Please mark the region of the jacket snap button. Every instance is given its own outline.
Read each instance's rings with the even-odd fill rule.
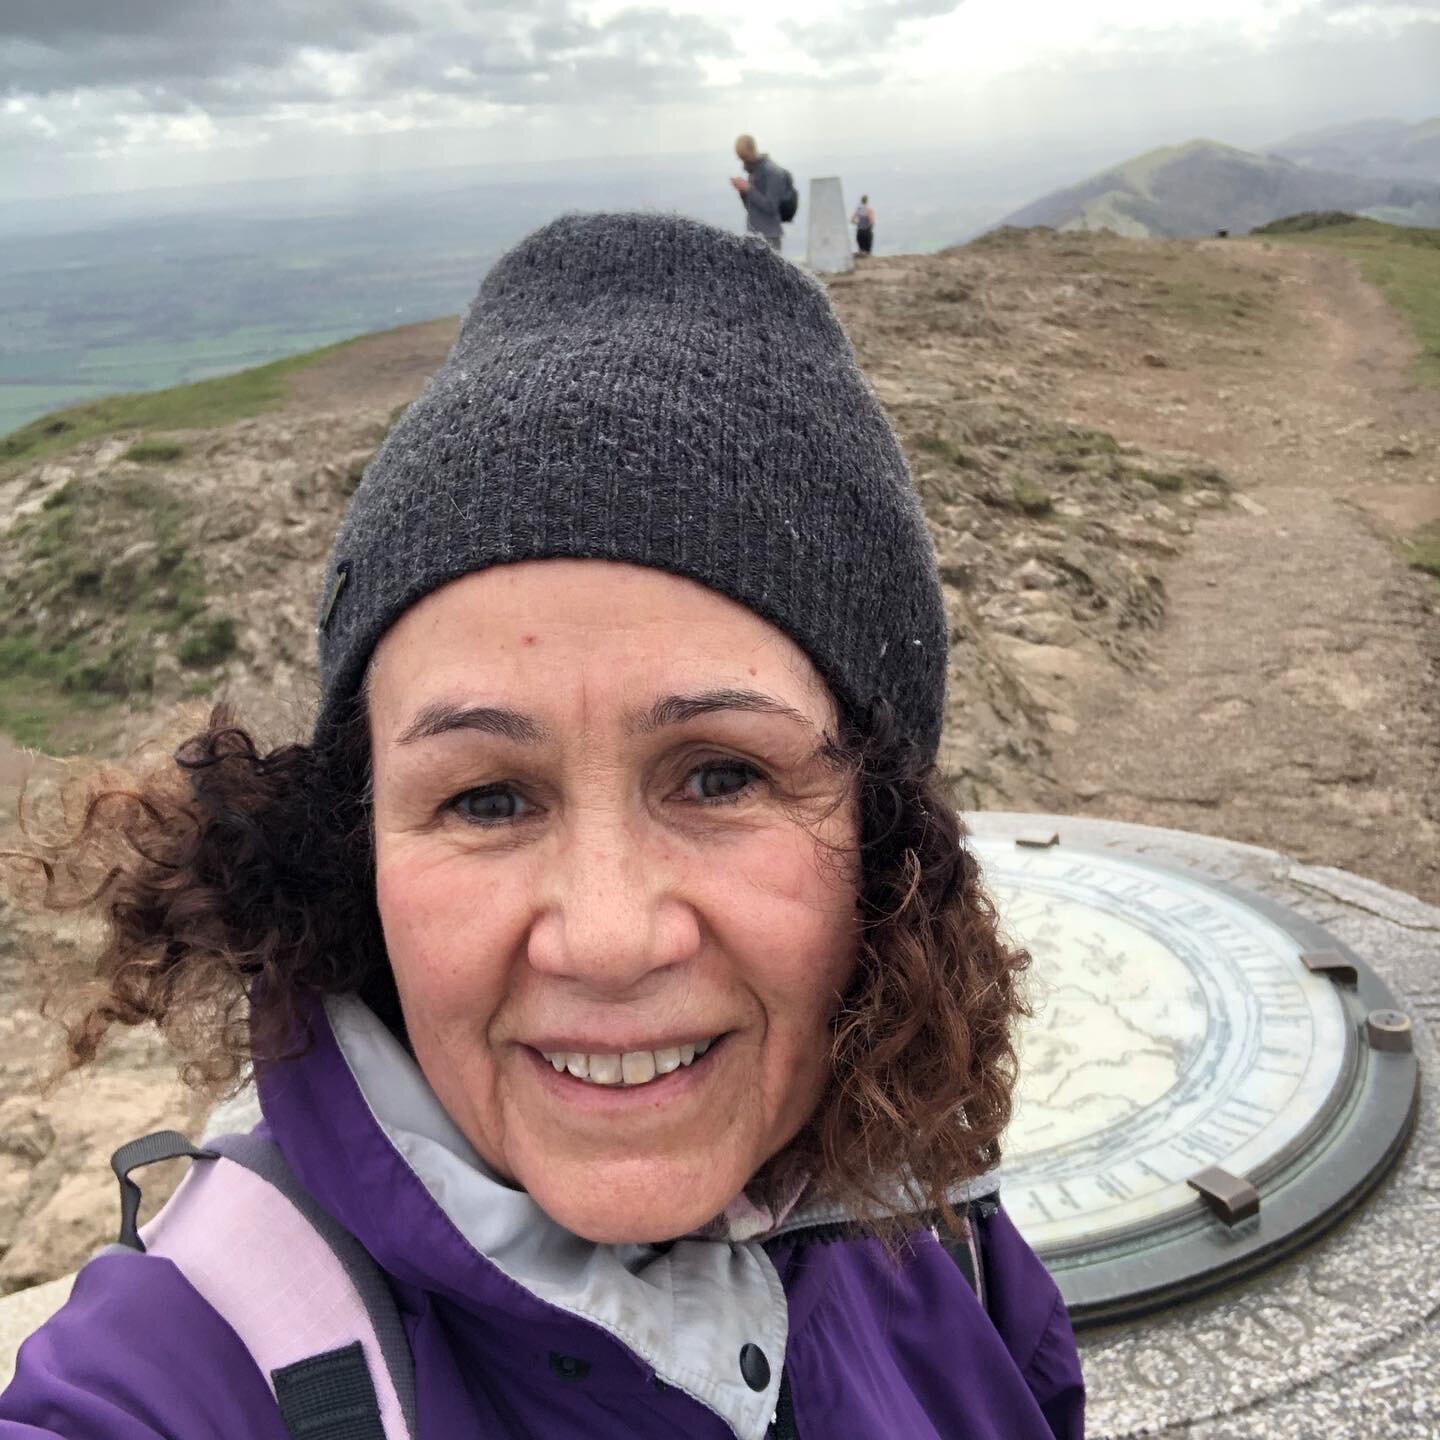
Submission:
[[[584,1378],[591,1368],[590,1363],[584,1360],[552,1351],[548,1357],[551,1370],[562,1379],[577,1380]]]
[[[745,1343],[739,1353],[739,1364],[742,1377],[753,1391],[762,1392],[767,1388],[770,1382],[771,1374],[769,1363],[763,1351],[753,1343]]]

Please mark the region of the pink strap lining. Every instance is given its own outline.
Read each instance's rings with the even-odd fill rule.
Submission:
[[[236,1162],[223,1158],[196,1163],[161,1213],[140,1231],[148,1252],[171,1260],[205,1301],[232,1327],[273,1389],[271,1371],[359,1341],[371,1375],[387,1440],[406,1440],[407,1432],[398,1398],[364,1304],[335,1254],[299,1211],[274,1187]]]

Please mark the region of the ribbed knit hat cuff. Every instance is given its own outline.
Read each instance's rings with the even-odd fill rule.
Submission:
[[[321,730],[345,713],[379,637],[412,604],[450,580],[494,565],[561,556],[625,561],[684,575],[737,600],[786,633],[809,654],[851,719],[882,701],[926,759],[936,753],[942,714],[948,636],[932,545],[901,450],[821,287],[755,237],[740,238],[675,216],[569,216],[539,230],[501,260],[487,276],[449,358],[373,457],[342,524],[326,573],[318,614],[322,688]]]

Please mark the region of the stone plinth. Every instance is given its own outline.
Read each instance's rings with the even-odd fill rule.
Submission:
[[[810,183],[807,266],[816,274],[836,274],[850,272],[854,267],[853,249],[841,182],[838,177],[813,178]]]

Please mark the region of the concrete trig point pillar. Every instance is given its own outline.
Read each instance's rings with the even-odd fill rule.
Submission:
[[[840,177],[820,177],[811,180],[809,206],[808,259],[809,268],[817,274],[847,273],[853,269],[854,262],[847,215],[845,209]]]

